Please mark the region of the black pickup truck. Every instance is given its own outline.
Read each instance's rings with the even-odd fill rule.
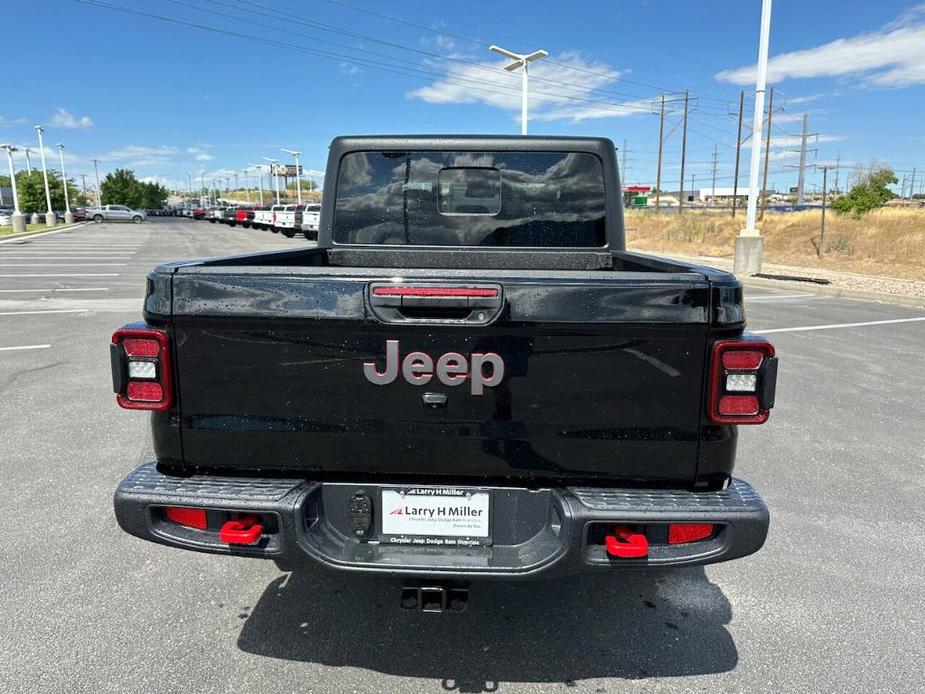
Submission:
[[[404,606],[459,605],[460,582],[475,578],[512,579],[585,571],[701,564],[743,557],[761,548],[770,522],[767,508],[753,487],[732,476],[738,425],[765,423],[774,402],[777,361],[771,343],[746,331],[742,287],[732,274],[626,251],[620,186],[612,141],[601,138],[412,136],[338,138],[331,144],[317,247],[159,265],[148,277],[143,322],[123,326],[112,337],[111,356],[115,395],[122,408],[150,410],[156,459],[129,474],[115,492],[115,514],[123,530],[148,540],[192,550],[294,561],[305,556],[334,569],[399,574],[415,580],[403,596]]]

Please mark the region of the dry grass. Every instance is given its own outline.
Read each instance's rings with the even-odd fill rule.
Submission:
[[[765,238],[764,257],[767,262],[833,270],[925,280],[925,209],[898,209],[884,208],[857,219],[828,211],[826,215],[825,249],[820,259],[816,254],[820,225],[821,211],[807,211],[795,213],[768,213],[759,227]],[[692,211],[656,214],[628,210],[626,217],[628,247],[634,250],[672,252],[679,254],[732,257],[735,237],[744,224],[744,214],[732,219],[729,213],[720,214]]]

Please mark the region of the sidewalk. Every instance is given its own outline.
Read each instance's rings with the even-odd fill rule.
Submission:
[[[910,307],[925,308],[925,281],[912,280],[784,265],[765,263],[762,267],[762,274],[769,275],[797,276],[828,280],[830,284],[823,285],[810,282],[790,281],[753,277],[739,277],[745,286],[784,289],[836,297],[893,304]],[[687,256],[671,254],[667,256],[680,260],[731,271],[733,266],[732,257]]]

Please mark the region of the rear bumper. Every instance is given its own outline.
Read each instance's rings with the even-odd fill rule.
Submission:
[[[725,490],[706,492],[674,490],[571,487],[536,489],[481,486],[478,491],[491,491],[492,545],[465,547],[409,546],[377,542],[380,526],[378,507],[381,489],[397,485],[324,483],[301,479],[203,475],[177,476],[161,473],[153,462],[139,467],[121,482],[113,498],[118,524],[128,533],[147,540],[196,551],[291,560],[306,556],[332,568],[365,572],[455,578],[525,578],[599,570],[707,564],[746,556],[762,548],[770,522],[767,507],[753,487],[735,478]],[[267,530],[255,545],[231,545],[221,542],[217,528],[195,529],[169,522],[164,516],[163,507],[207,508],[210,518],[228,518],[240,513],[259,514]],[[603,538],[617,524],[635,527],[651,537],[647,557],[617,558],[608,555]],[[353,537],[348,507],[357,491],[365,491],[373,501],[373,523],[366,541]],[[670,545],[666,540],[668,523],[707,523],[715,525],[713,536],[702,541]]]

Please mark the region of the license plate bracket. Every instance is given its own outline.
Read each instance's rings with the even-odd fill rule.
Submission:
[[[459,548],[491,545],[491,494],[489,490],[474,488],[444,487],[397,487],[382,489],[380,500],[380,542],[401,545]]]

